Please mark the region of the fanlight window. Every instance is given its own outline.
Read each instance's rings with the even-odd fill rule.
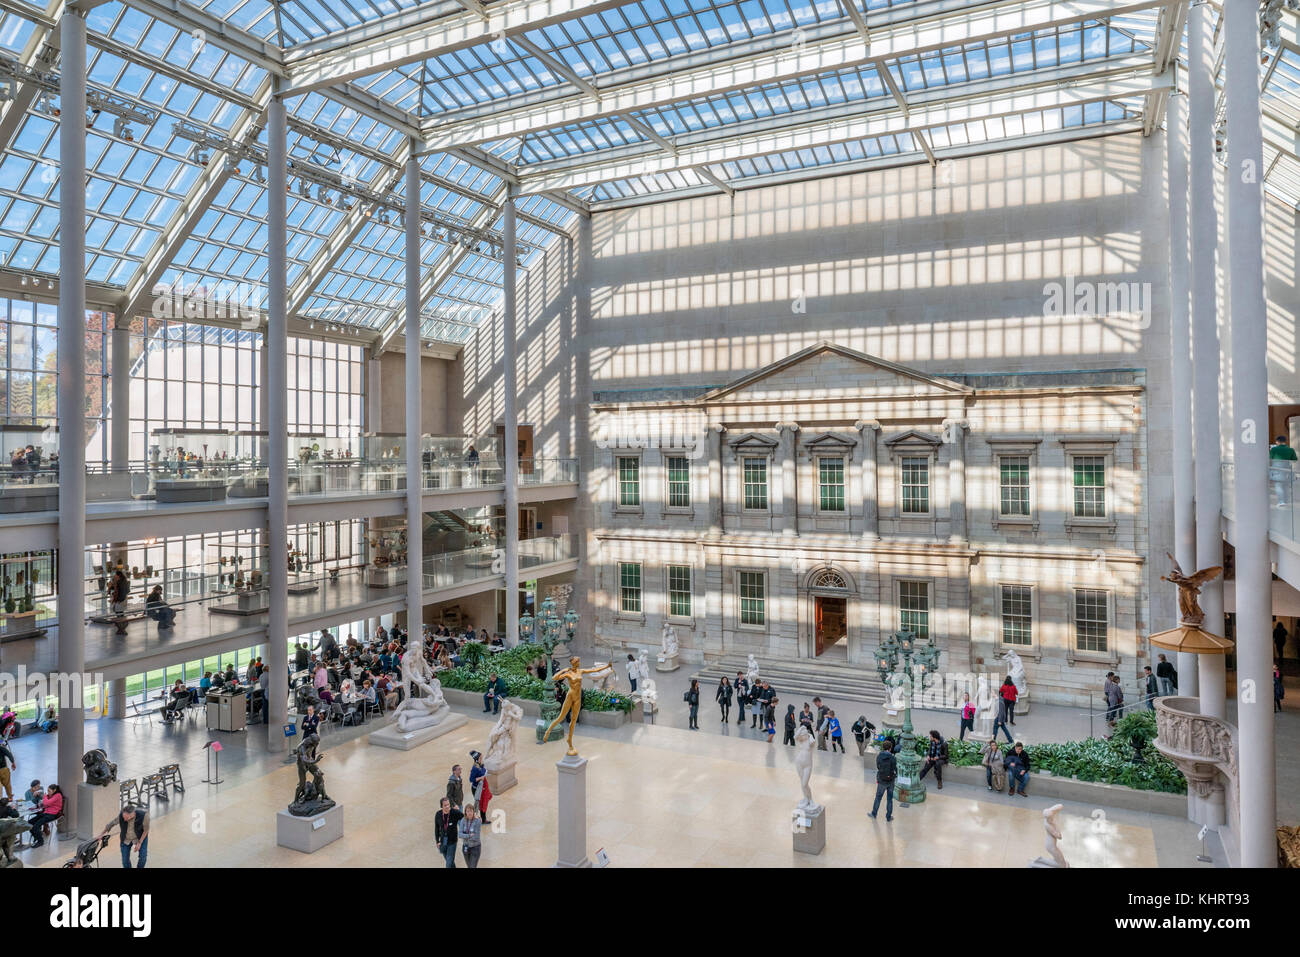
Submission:
[[[830,569],[821,571],[817,574],[812,583],[812,588],[846,590],[848,587],[846,581],[836,572]]]

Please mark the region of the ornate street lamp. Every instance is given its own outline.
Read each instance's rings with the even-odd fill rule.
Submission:
[[[568,641],[573,639],[579,619],[578,614],[570,609],[562,619],[556,612],[556,604],[553,598],[548,598],[543,601],[536,620],[526,615],[520,618],[521,636],[525,629],[525,622],[530,635],[535,623],[540,631],[540,643],[543,650],[543,661],[546,672],[543,678],[543,697],[540,703],[540,714],[536,730],[538,744],[544,743],[545,731],[559,714],[560,706],[556,699],[551,659],[563,629]],[[563,736],[564,729],[557,725],[548,740],[556,740]]]
[[[892,678],[895,685],[903,688],[905,693],[903,723],[897,758],[898,772],[895,788],[896,797],[903,806],[925,802],[926,788],[919,775],[921,759],[914,749],[916,740],[911,719],[912,690],[918,683],[923,693],[927,677],[935,672],[940,652],[932,639],[920,643],[914,633],[901,631],[883,640],[875,654],[877,669],[888,690]],[[898,666],[900,657],[903,662],[901,673]]]

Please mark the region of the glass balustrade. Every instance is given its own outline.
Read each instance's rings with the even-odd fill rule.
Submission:
[[[1300,470],[1297,463],[1284,460],[1270,460],[1268,472],[1269,522],[1269,532],[1295,540],[1300,540],[1300,510],[1296,504],[1300,499]],[[1235,516],[1235,475],[1234,462],[1226,459],[1221,465],[1223,514],[1231,518]]]

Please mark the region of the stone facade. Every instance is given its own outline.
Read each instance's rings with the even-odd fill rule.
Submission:
[[[837,661],[871,671],[879,639],[909,623],[928,628],[942,649],[941,670],[956,673],[999,671],[1002,651],[1012,647],[1024,660],[1033,700],[1085,705],[1108,669],[1132,671],[1149,624],[1145,578],[1146,392],[1142,374],[1129,371],[937,377],[826,342],[805,349],[730,384],[690,398],[591,406],[593,469],[586,479],[595,517],[588,539],[589,607],[601,642],[637,646],[653,641],[665,616],[674,625],[685,661],[746,654]]]

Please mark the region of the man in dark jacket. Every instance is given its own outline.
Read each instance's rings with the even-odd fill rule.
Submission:
[[[463,794],[462,771],[461,767],[458,763],[452,769],[447,784],[446,797],[454,807],[461,808],[464,802]]]
[[[1030,768],[1030,759],[1021,742],[1016,742],[1013,750],[1009,752],[1004,762],[1008,775],[1008,782],[1010,786],[1010,795],[1015,796],[1018,786],[1020,796],[1027,797],[1026,790]]]
[[[734,692],[738,707],[738,718],[737,723],[742,724],[745,716],[745,705],[749,702],[750,686],[748,681],[743,672],[738,670],[734,684]]]
[[[938,730],[930,730],[926,758],[919,778],[924,778],[929,771],[933,770],[936,778],[938,789],[943,789],[942,774],[943,767],[948,763],[948,747]]]
[[[1146,706],[1148,710],[1154,710],[1154,699],[1159,693],[1157,680],[1150,666],[1144,666],[1144,689],[1146,700]]]
[[[1159,654],[1155,673],[1159,684],[1161,695],[1172,695],[1177,693],[1177,673],[1173,664],[1169,662],[1164,654]]]
[[[440,804],[440,808],[435,817],[435,840],[440,852],[443,856],[447,868],[456,868],[455,859],[458,823],[464,815],[459,807],[453,807],[448,797],[442,797]]]
[[[876,757],[877,777],[877,787],[872,811],[870,815],[874,820],[877,816],[882,796],[887,796],[887,822],[892,821],[893,799],[893,788],[897,773],[896,756],[887,748],[883,748]]]
[[[494,672],[489,675],[489,681],[484,698],[484,712],[490,711],[494,714],[499,713],[501,700],[506,697],[508,689],[505,681]]]

